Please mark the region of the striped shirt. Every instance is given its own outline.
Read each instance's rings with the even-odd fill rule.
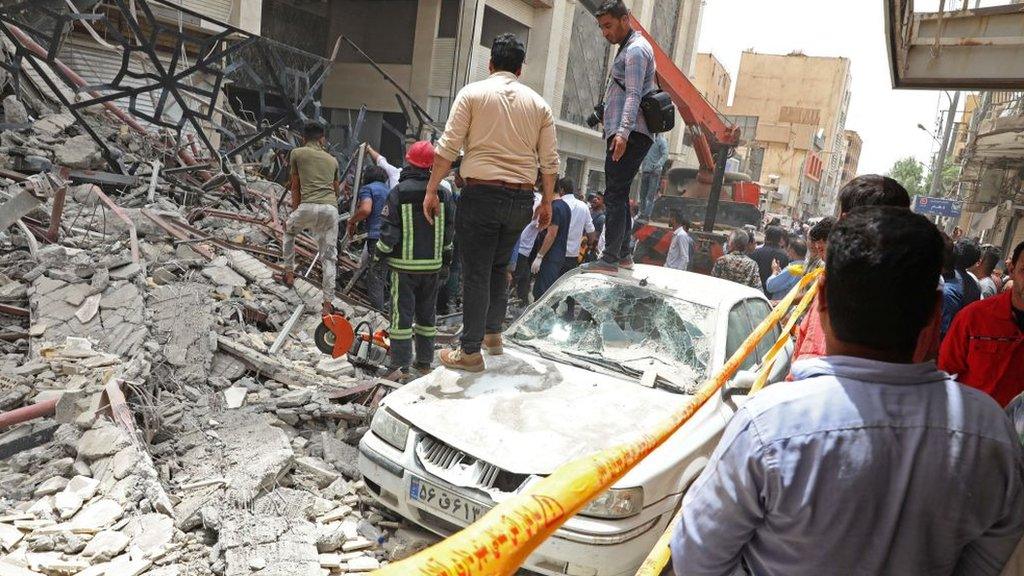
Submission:
[[[652,137],[639,108],[641,98],[655,87],[655,66],[653,49],[649,43],[640,33],[633,31],[620,48],[613,63],[611,72],[612,80],[607,87],[603,123],[605,140],[616,134],[628,139],[630,132],[635,131]],[[625,88],[620,87],[619,81]]]

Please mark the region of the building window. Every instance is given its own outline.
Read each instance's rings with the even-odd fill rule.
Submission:
[[[560,115],[563,120],[582,126],[586,125],[585,121],[595,107],[603,98],[610,52],[609,46],[597,29],[594,18],[581,3],[577,3],[574,14],[563,90],[562,105]]]
[[[573,181],[578,187],[582,183],[584,172],[584,161],[581,159],[573,157],[566,157],[565,176]]]
[[[498,11],[489,6],[485,6],[480,39],[480,45],[490,48],[495,38],[499,35],[508,32],[513,33],[526,47],[528,44],[529,34],[530,30],[529,27]]]
[[[460,0],[442,0],[440,14],[437,36],[439,38],[455,38],[457,33],[460,7]]]
[[[605,175],[603,172],[596,170],[590,170],[588,174],[587,183],[587,194],[593,193],[598,194],[603,194],[605,190]]]
[[[386,2],[379,2],[375,0],[349,0],[348,2],[333,4],[332,9],[336,15],[340,12],[343,17],[334,18],[333,22],[338,29],[331,29],[332,34],[341,33],[347,36],[378,64],[411,64],[412,60],[418,7],[416,0],[393,0]],[[336,58],[337,62],[365,64],[365,59],[353,49],[343,43]],[[387,27],[387,34],[379,33],[382,27]]]
[[[683,2],[679,0],[656,0],[653,9],[650,28],[651,35],[670,57],[674,56],[678,25],[679,12]]]

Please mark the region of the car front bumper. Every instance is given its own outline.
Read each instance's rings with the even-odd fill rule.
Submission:
[[[637,516],[621,520],[593,519],[579,516],[572,518],[529,557],[522,567],[549,576],[632,576],[668,525],[680,498],[676,495],[649,505]],[[367,487],[376,500],[385,507],[438,535],[446,537],[463,528],[464,524],[440,516],[410,500],[410,483],[413,475],[478,502],[493,506],[486,497],[477,491],[456,487],[425,471],[416,460],[412,447],[419,438],[415,429],[410,434],[405,451],[396,450],[370,431],[366,433],[359,446],[359,467]]]

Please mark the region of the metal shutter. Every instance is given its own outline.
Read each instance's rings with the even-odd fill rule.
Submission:
[[[434,38],[431,66],[431,73],[428,94],[432,96],[449,96],[455,64],[455,38]]]
[[[106,84],[110,82],[121,68],[121,52],[108,49],[87,38],[72,35],[62,47],[58,57],[80,75],[91,85]],[[160,96],[158,90],[138,95],[135,104],[136,110],[152,117]],[[176,122],[181,116],[180,107],[170,96],[163,110],[163,121]],[[142,73],[151,68],[146,57],[140,53],[130,60],[129,67],[134,72]],[[212,88],[212,82],[202,74],[195,74],[189,78],[203,88]],[[126,86],[142,86],[152,81],[130,78],[125,76],[121,83]],[[129,98],[124,98],[113,101],[127,111],[129,107]],[[170,63],[170,53],[160,53],[161,62]],[[189,106],[197,106],[200,101],[186,99]]]
[[[229,23],[232,9],[232,0],[180,0],[179,4],[188,9],[192,10],[210,18],[225,23]]]
[[[486,4],[519,22],[531,28],[534,26],[534,7],[523,0],[488,0]]]
[[[469,77],[467,83],[470,83],[485,79],[490,75],[489,69],[490,53],[490,48],[475,44],[473,48],[472,64]]]

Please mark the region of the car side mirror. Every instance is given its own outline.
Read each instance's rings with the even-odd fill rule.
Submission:
[[[746,370],[739,370],[730,382],[727,387],[723,389],[722,393],[725,400],[735,395],[746,395],[753,386],[757,379],[757,373]]]
[[[733,388],[744,390],[750,390],[755,383],[758,377],[757,373],[746,370],[739,370],[733,378],[730,383]]]

